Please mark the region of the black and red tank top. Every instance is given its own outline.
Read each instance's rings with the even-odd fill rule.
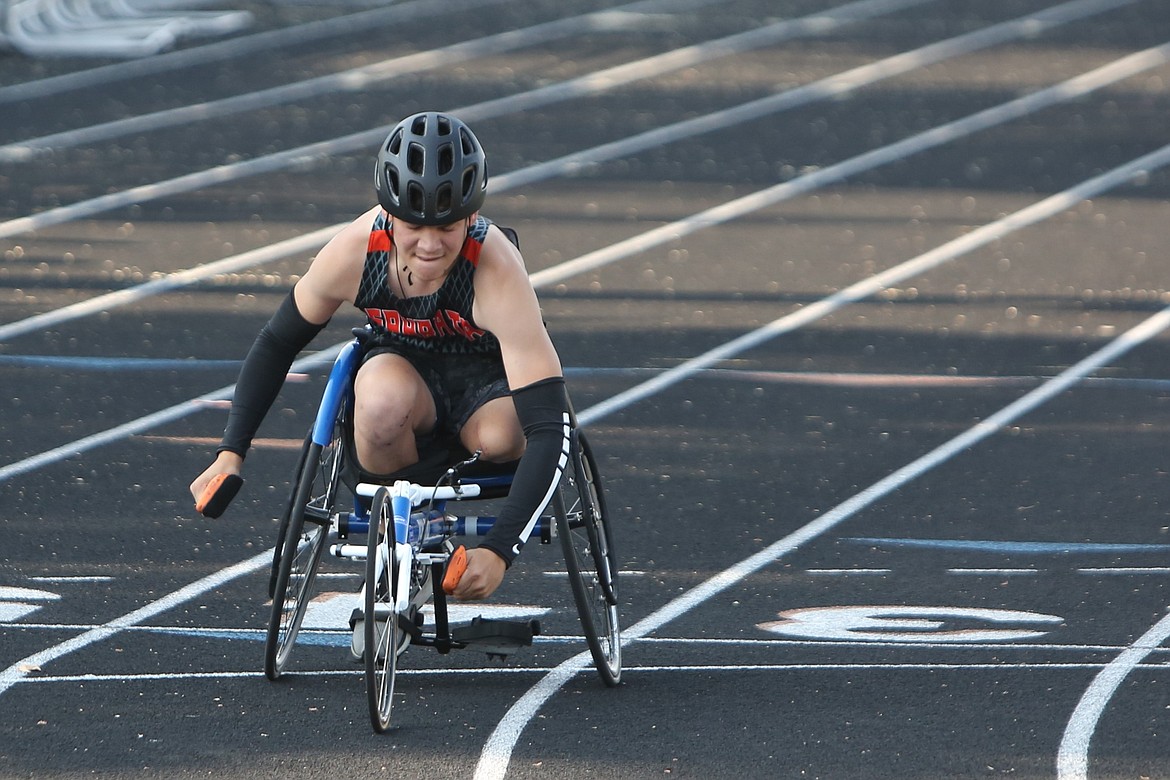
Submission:
[[[392,258],[392,223],[384,210],[376,216],[371,228],[362,276],[354,305],[364,312],[375,335],[375,344],[423,352],[454,355],[500,353],[499,344],[494,335],[475,325],[472,316],[474,297],[473,278],[491,221],[481,216],[476,219],[446,279],[436,292],[423,296],[400,298],[391,291],[388,279]]]

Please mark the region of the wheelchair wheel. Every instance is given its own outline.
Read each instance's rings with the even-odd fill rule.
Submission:
[[[619,684],[621,673],[621,645],[616,593],[616,557],[602,488],[592,453],[584,436],[577,430],[571,463],[552,502],[557,531],[564,554],[571,587],[585,637],[598,672],[605,684],[612,687]]]
[[[268,586],[268,595],[271,600],[275,596],[276,584],[280,571],[284,547],[284,542],[297,497],[296,485],[291,492],[281,517],[277,535],[277,543],[274,548]],[[311,432],[306,437],[300,451],[295,472],[298,481],[308,459],[309,450],[312,445]]]
[[[336,438],[328,446],[310,443],[304,453],[296,478],[282,538],[278,541],[280,559],[275,583],[272,589],[272,607],[265,648],[265,675],[272,680],[278,679],[286,667],[312,594],[312,587],[329,534],[332,513],[337,501],[340,482],[342,451],[340,440]]]
[[[389,728],[394,693],[398,651],[404,634],[395,610],[397,575],[393,526],[393,515],[387,490],[382,487],[374,497],[370,513],[370,529],[368,538],[364,600],[364,659],[367,694],[371,724],[376,732],[383,733]]]

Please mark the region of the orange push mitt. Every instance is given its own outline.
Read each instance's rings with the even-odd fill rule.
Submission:
[[[243,483],[243,479],[238,474],[220,473],[213,478],[195,504],[195,509],[207,518],[217,518],[221,516],[229,504],[238,492]]]
[[[445,593],[452,595],[467,567],[467,552],[465,547],[461,545],[452,554],[447,564],[446,572],[442,582],[442,587]]]

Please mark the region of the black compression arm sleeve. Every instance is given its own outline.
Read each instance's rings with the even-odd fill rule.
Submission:
[[[244,361],[236,386],[226,428],[218,452],[229,450],[244,457],[263,419],[280,391],[290,366],[297,356],[327,324],[313,324],[304,319],[297,308],[291,291],[267,324],[262,328]]]
[[[498,554],[510,566],[531,534],[540,515],[548,503],[565,466],[569,449],[570,419],[568,400],[563,378],[557,377],[539,381],[513,392],[513,399],[526,439],[526,448],[518,466],[507,498],[493,527],[480,545]]]

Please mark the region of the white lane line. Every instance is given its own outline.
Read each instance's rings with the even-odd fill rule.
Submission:
[[[272,551],[268,550],[251,558],[202,578],[140,608],[109,622],[88,630],[77,636],[24,658],[0,672],[0,696],[15,684],[26,679],[28,673],[50,662],[116,634],[125,629],[139,624],[218,587],[234,579],[271,564]]]
[[[111,576],[105,575],[63,575],[61,576],[34,576],[28,577],[29,581],[41,583],[61,584],[84,583],[109,582],[115,579]]]
[[[1170,615],[1167,615],[1106,666],[1094,679],[1079,701],[1065,728],[1058,751],[1056,765],[1058,780],[1086,780],[1088,773],[1088,754],[1089,744],[1103,713],[1119,686],[1134,669],[1145,667],[1144,661],[1152,653],[1159,650],[1161,645],[1170,637]]]
[[[1021,575],[1028,576],[1042,574],[1043,570],[1028,568],[949,568],[946,573],[957,575],[988,576],[1017,576]]]
[[[0,223],[0,239],[81,218],[119,207],[133,205],[257,175],[293,168],[302,170],[330,162],[338,155],[368,149],[381,142],[393,125],[388,125],[240,162],[227,164],[163,181],[139,186]],[[697,61],[697,56],[720,57],[720,40],[688,48],[689,54],[684,57],[669,52],[528,91],[451,110],[469,122],[529,110],[567,100],[598,94],[636,80],[661,74]],[[792,21],[794,35],[808,33],[824,34],[841,25],[853,23],[864,17],[864,8],[881,9],[932,2],[937,0],[859,0],[833,12],[824,12]]]
[[[1087,567],[1078,569],[1078,573],[1094,575],[1135,575],[1158,574],[1166,574],[1170,573],[1170,567]]]
[[[724,646],[785,651],[794,647],[825,649],[831,651],[837,649],[875,648],[909,650],[1005,652],[1034,652],[1046,655],[1057,653],[1113,653],[1125,650],[1127,645],[1106,645],[1041,642],[945,642],[928,640],[886,641],[873,639],[855,640],[825,638],[809,639],[791,637],[735,638],[645,636],[637,639],[640,646],[674,645],[719,647]],[[267,629],[164,626],[139,624],[122,628],[124,632],[238,638],[242,640],[263,640]],[[19,622],[0,622],[0,629],[83,632],[101,627],[93,624]],[[543,634],[534,638],[534,643],[583,642],[585,637],[574,634]],[[349,629],[330,629],[303,627],[300,633],[309,636],[332,637],[350,636]],[[1155,654],[1170,654],[1170,646],[1156,649]]]
[[[836,576],[855,576],[862,575],[866,576],[881,575],[887,575],[892,573],[892,569],[874,568],[814,568],[805,570],[808,575],[821,576],[829,575]]]
[[[623,673],[734,672],[867,671],[1014,671],[1018,670],[1061,671],[1100,670],[1106,663],[1020,662],[953,663],[941,662],[868,662],[849,663],[806,663],[679,665],[637,665],[626,667]],[[34,677],[23,680],[24,684],[50,684],[92,682],[96,683],[109,682],[241,679],[263,679],[263,674],[255,671],[233,672],[214,672],[55,675]],[[398,669],[395,675],[413,677],[446,677],[450,675],[483,676],[545,674],[552,670],[548,667],[478,667],[470,668]],[[296,678],[329,677],[359,677],[364,673],[356,670],[313,670],[297,669]],[[1170,668],[1161,663],[1141,663],[1136,668],[1168,672]]]
[[[1061,393],[1092,372],[1170,327],[1170,306],[1127,331],[1113,341],[961,434],[870,486],[812,522],[675,599],[623,633],[623,645],[637,640],[831,529],[884,496],[994,434],[1004,426]],[[877,280],[901,279],[910,267],[916,273],[1062,211],[1087,198],[1132,179],[1134,175],[1170,164],[1170,144],[1163,148],[978,229],[925,254],[825,299],[826,306],[815,304],[695,358],[658,377],[584,411],[579,417],[583,425],[627,406],[680,381],[696,369],[734,355],[808,321],[806,311],[817,315],[834,299],[839,304],[864,290],[876,291]],[[593,661],[587,651],[563,662],[518,700],[497,725],[481,753],[475,775],[476,780],[504,777],[518,736],[539,710],[576,672]]]
[[[381,8],[239,37],[135,60],[121,62],[22,83],[0,87],[0,105],[49,97],[65,92],[189,67],[221,62],[237,56],[249,56],[259,52],[285,46],[301,46],[313,42],[434,16],[470,11],[486,6],[499,4],[507,0],[447,0],[440,4],[427,0],[412,0],[386,8]]]
[[[104,445],[115,442],[177,420],[206,408],[208,404],[232,397],[235,385],[233,384],[112,428],[99,432],[7,465],[0,468],[0,482],[61,461]],[[331,363],[346,341],[299,359],[293,363],[290,370],[296,372],[304,372]]]
[[[0,163],[19,163],[31,161],[46,153],[121,137],[129,134],[149,132],[266,108],[325,95],[364,91],[397,78],[434,69],[452,67],[459,63],[550,42],[596,29],[607,15],[617,12],[652,12],[677,8],[677,0],[640,0],[611,10],[597,11],[507,31],[428,50],[392,58],[355,68],[217,100],[177,107],[0,145]],[[691,0],[708,4],[727,0]],[[769,43],[772,36],[757,36]]]
[[[786,91],[764,101],[776,101],[774,111],[791,109],[818,99],[844,94],[843,90],[874,82],[904,70],[906,63],[930,64],[977,48],[1003,42],[1113,6],[1113,0],[1077,0],[1022,18],[932,44],[832,76],[808,86]],[[340,223],[280,242],[172,274],[132,287],[103,295],[0,326],[0,342],[186,286],[221,273],[229,273],[321,247],[346,223]],[[492,178],[492,194],[560,175],[571,174],[585,163],[596,163],[650,147],[652,138],[657,142],[673,141],[763,115],[758,111],[761,100],[703,117],[688,120]],[[553,284],[566,277],[551,269],[533,275],[534,285]],[[599,256],[595,252],[584,265],[591,269],[624,257],[623,253]],[[807,189],[793,188],[780,198],[802,195]],[[636,244],[626,247],[629,254],[641,250]],[[149,186],[167,187],[178,179]],[[0,237],[4,237],[4,223],[0,223]]]

